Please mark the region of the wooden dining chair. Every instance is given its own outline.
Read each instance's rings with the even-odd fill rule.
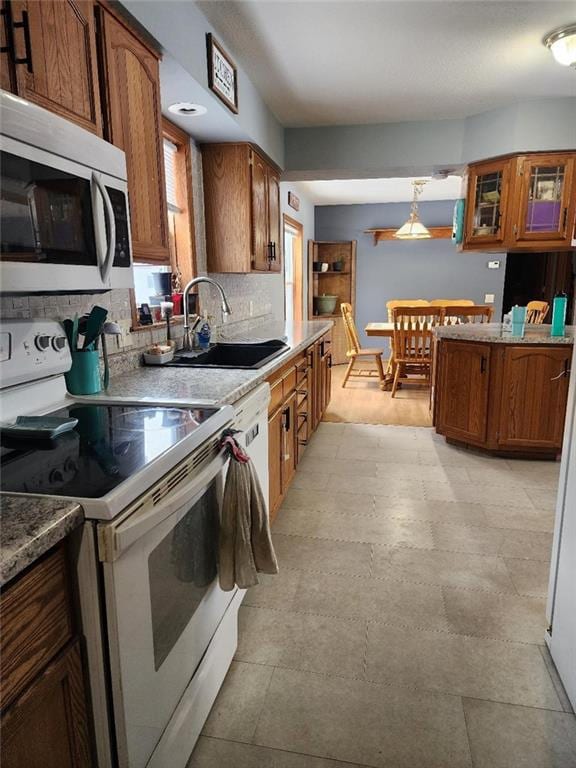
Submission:
[[[443,312],[442,325],[455,325],[471,323],[476,323],[481,324],[490,322],[493,314],[493,307],[486,305],[463,306],[461,305],[447,305],[442,308]]]
[[[405,300],[391,300],[386,303],[388,314],[388,322],[393,322],[393,309],[409,306],[410,307],[419,307],[430,306],[430,302],[426,300],[420,299],[407,299]]]
[[[549,304],[544,301],[533,300],[527,303],[526,323],[537,324],[543,324],[549,310]]]
[[[441,307],[450,306],[474,306],[475,302],[473,300],[463,299],[435,299],[430,301],[430,306],[437,306]]]
[[[426,307],[412,306],[393,308],[393,318],[394,376],[391,396],[395,397],[400,377],[406,378],[412,374],[422,377],[418,380],[413,380],[414,383],[423,384],[427,387],[431,387],[431,375],[433,348],[433,338],[432,329],[441,323],[444,310],[440,307]]]
[[[348,303],[342,303],[340,305],[347,342],[347,347],[346,356],[349,360],[347,369],[341,386],[344,388],[350,376],[365,377],[370,377],[377,375],[380,381],[380,386],[383,387],[385,381],[385,377],[382,358],[383,350],[379,348],[362,348],[359,339],[352,312],[352,306]],[[355,363],[363,358],[370,358],[374,358],[376,366],[375,370],[371,368],[354,368]]]

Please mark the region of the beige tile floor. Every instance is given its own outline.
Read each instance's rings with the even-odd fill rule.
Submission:
[[[576,768],[576,721],[544,645],[546,595],[558,464],[494,459],[448,447],[431,429],[326,423],[315,434],[272,530],[282,572],[249,591],[240,612],[239,646],[236,657],[188,766],[193,768]]]

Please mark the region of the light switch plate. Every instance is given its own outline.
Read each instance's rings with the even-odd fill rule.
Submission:
[[[495,295],[493,294],[487,294],[489,293],[485,294],[485,304],[493,304],[495,299]]]
[[[488,268],[491,269],[499,269],[500,267],[500,262],[499,260],[495,260],[493,261],[489,261],[488,264]]]

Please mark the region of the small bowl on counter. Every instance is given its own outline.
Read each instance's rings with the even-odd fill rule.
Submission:
[[[171,362],[174,356],[175,350],[174,346],[157,344],[143,353],[144,361],[146,365],[162,365]]]

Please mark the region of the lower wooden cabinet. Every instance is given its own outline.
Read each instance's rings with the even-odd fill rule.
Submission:
[[[269,407],[269,503],[270,519],[274,518],[293,478],[299,461],[312,434],[316,428],[330,399],[331,373],[331,333],[329,332],[303,352],[298,354],[268,379],[271,387],[271,399]]]
[[[444,339],[439,344],[435,385],[435,424],[437,431],[451,440],[486,449],[497,453],[555,455],[561,451],[572,353],[572,345],[482,343]]]
[[[59,545],[4,589],[0,601],[0,618],[2,623],[1,650],[2,671],[1,680],[2,701],[0,762],[3,768],[91,768],[92,762],[85,685],[78,637],[75,633],[70,591],[70,581],[64,545]]]
[[[51,663],[7,712],[2,718],[2,734],[1,763],[4,768],[88,768],[92,765],[82,666],[78,642],[76,640]]]
[[[558,449],[562,444],[569,380],[568,372],[572,355],[571,346],[553,347],[507,347],[504,352],[502,389],[498,437],[498,445],[514,448]]]
[[[439,385],[442,396],[440,400],[440,421],[444,434],[457,438],[482,442],[485,440],[487,427],[489,370],[490,346],[485,344],[477,344],[450,342],[442,344],[443,351],[442,360],[442,379]]]

